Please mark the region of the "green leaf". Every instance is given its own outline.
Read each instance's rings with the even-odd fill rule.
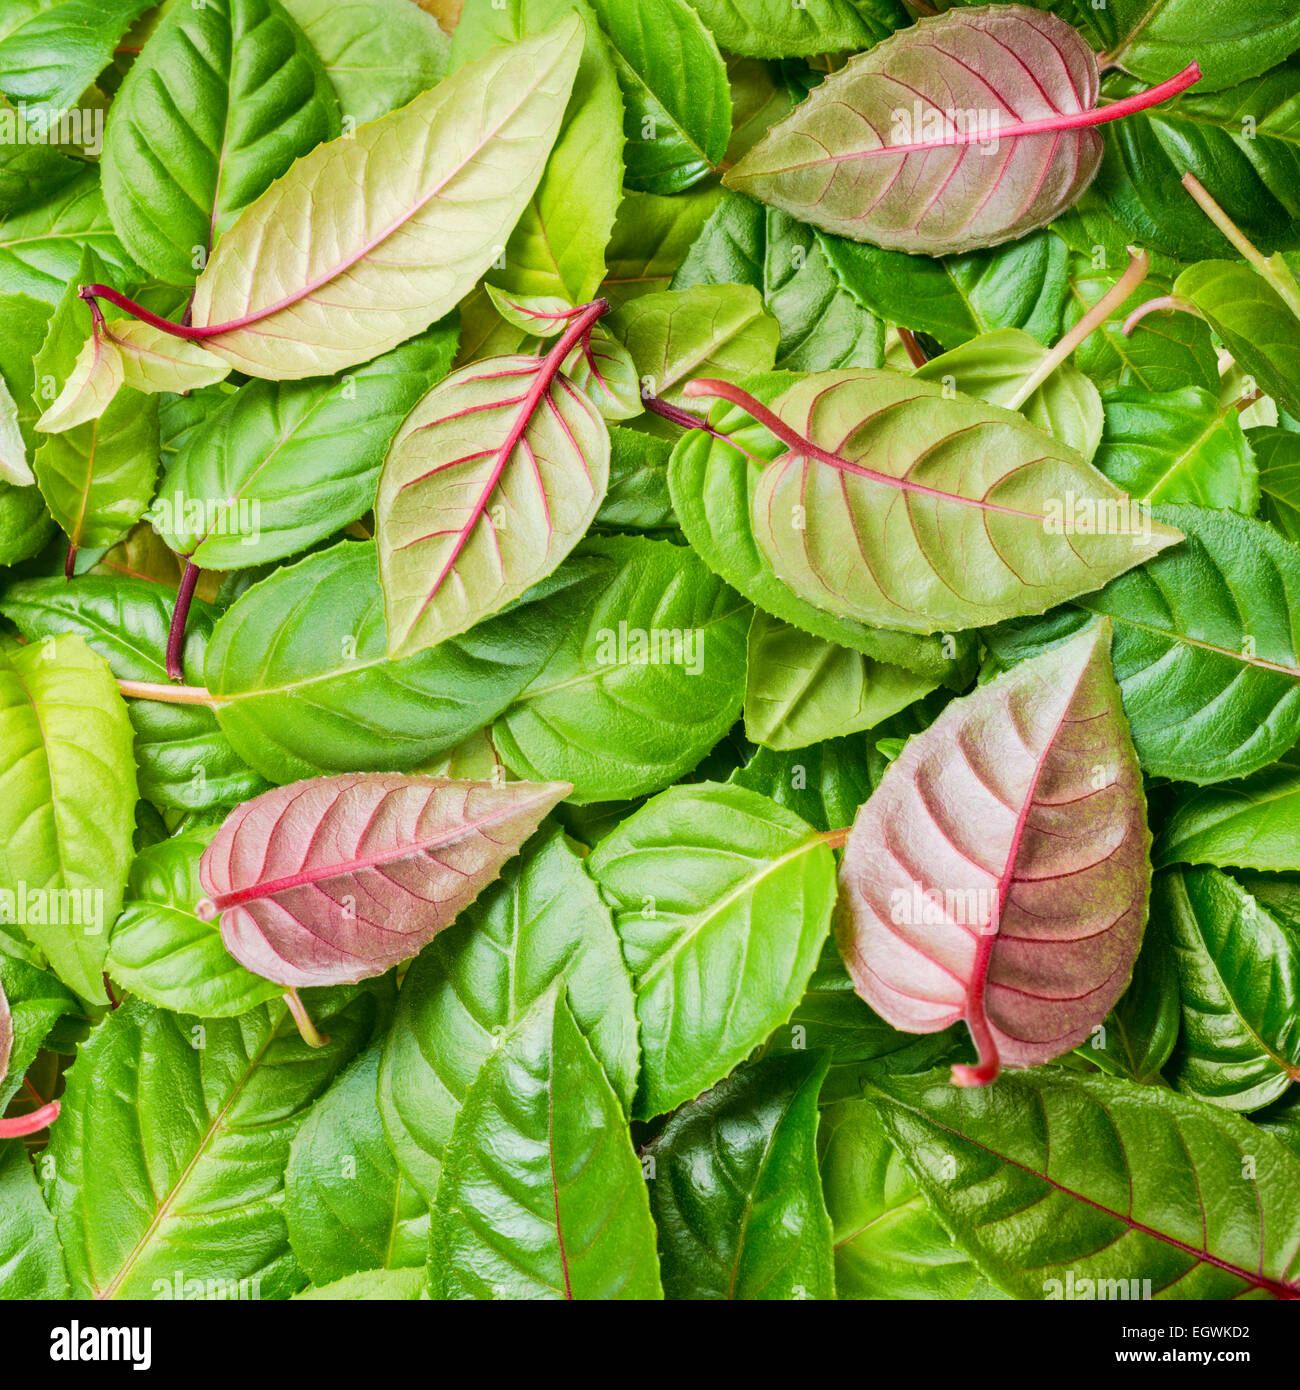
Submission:
[[[1300,994],[1300,938],[1237,882],[1212,867],[1170,871],[1158,876],[1152,906],[1153,920],[1171,944],[1177,965],[1182,1003],[1181,1034],[1170,1063],[1169,1079],[1179,1091],[1237,1111],[1256,1110],[1281,1096],[1300,1076],[1300,1023],[1294,1003]]]
[[[668,465],[672,450],[669,442],[631,428],[611,427],[610,431],[611,449],[609,487],[594,520],[597,526],[623,530],[640,531],[672,530],[676,528],[676,519],[668,489]]]
[[[320,56],[337,95],[344,120],[354,125],[371,121],[401,107],[435,85],[446,74],[451,44],[434,17],[406,0],[280,0]]]
[[[835,1287],[830,1224],[822,1194],[817,1163],[818,1095],[827,1071],[828,1057],[816,1053],[767,1060],[743,1069],[676,1111],[646,1152],[653,1165],[650,1186],[651,1209],[656,1221],[666,1297],[680,1300],[755,1300],[834,1299]]]
[[[206,569],[237,569],[284,558],[306,549],[363,515],[374,503],[380,469],[395,434],[415,404],[449,369],[457,339],[455,325],[443,322],[360,368],[339,376],[288,382],[251,382],[203,419],[177,451],[164,476],[149,519],[173,550]]]
[[[105,967],[113,982],[156,1007],[206,1018],[230,1018],[276,999],[283,989],[248,972],[227,953],[215,923],[199,919],[194,908],[205,895],[198,874],[200,856],[217,832],[216,824],[182,831],[141,851],[131,868],[122,912],[112,930]]]
[[[5,137],[0,144],[0,216],[19,210],[45,196],[56,192],[73,180],[82,169],[82,164],[44,142],[49,129],[38,122],[35,126],[28,123],[23,112],[15,109],[0,96],[0,133]],[[83,117],[82,134],[86,133]]]
[[[196,285],[191,321],[199,328],[232,325],[205,340],[205,346],[247,373],[281,380],[338,371],[388,351],[448,313],[492,263],[536,186],[567,102],[582,44],[581,22],[575,17],[543,35],[488,54],[405,107],[308,153],[242,213],[222,237]],[[321,205],[329,204],[335,232],[326,242],[312,232]]]
[[[0,648],[0,887],[11,911],[5,914],[49,960],[61,980],[89,1002],[107,1002],[101,977],[109,924],[117,917],[130,861],[136,787],[129,718],[107,664],[77,636],[67,635],[24,648],[8,644]]]
[[[121,576],[82,575],[72,585],[61,579],[37,579],[11,584],[0,593],[0,610],[31,642],[73,632],[107,661],[116,679],[158,684],[167,683],[166,646],[176,594],[165,585]],[[134,747],[141,795],[161,806],[198,810],[235,803],[265,791],[266,783],[243,762],[219,728],[213,711],[205,706],[133,700],[127,706],[135,736]],[[206,650],[219,614],[212,606],[195,599],[190,610],[183,656],[184,675],[192,684],[202,685]]]
[[[0,1142],[0,1300],[59,1300],[67,1297],[67,1279],[53,1219],[44,1202],[31,1162],[21,1140]]]
[[[1192,792],[1180,799],[1156,844],[1153,858],[1158,867],[1182,862],[1264,870],[1300,870],[1300,752],[1293,750],[1274,764],[1248,778]]]
[[[832,1227],[837,1294],[840,1299],[885,1300],[916,1299],[949,1300],[968,1298],[979,1275],[977,1269],[953,1241],[931,1209],[888,1138],[873,1105],[861,1099],[847,1099],[823,1110],[820,1135],[821,1179]]]
[[[1293,97],[1300,64],[1292,63],[1228,91],[1209,93],[1204,77],[1192,90],[1108,126],[1103,167],[1093,190],[1125,224],[1138,242],[1184,261],[1236,254],[1181,185],[1182,174],[1192,172],[1250,239],[1272,250],[1300,244],[1295,222],[1300,205],[1295,186],[1296,147],[1300,142],[1300,112]],[[1144,90],[1142,83],[1114,76],[1104,84],[1107,99],[1121,98]],[[1200,62],[1202,50],[1184,50],[1176,67],[1181,70],[1193,53]]]
[[[939,684],[938,676],[923,676],[875,661],[856,651],[829,643],[757,610],[750,625],[745,710],[746,735],[752,742],[780,750],[801,748],[820,741],[870,729],[924,696]]]
[[[881,366],[883,361],[884,327],[871,313],[860,307],[829,265],[820,235],[777,209],[766,209],[743,195],[727,192],[674,278],[672,288],[680,290],[699,284],[740,284],[754,287],[779,325],[780,337],[775,366],[784,370],[820,370],[838,366]]]
[[[797,7],[786,0],[694,0],[694,5],[723,48],[733,53],[756,57],[810,56],[870,47],[910,20],[907,12],[897,0],[807,0]]]
[[[456,1119],[434,1208],[432,1267],[436,1293],[447,1298],[500,1299],[657,1299],[662,1297],[652,1221],[642,1173],[617,1097],[572,1015],[560,984],[543,995],[502,1039],[483,1065]]]
[[[23,294],[52,305],[57,304],[77,272],[85,246],[93,249],[106,265],[125,280],[137,278],[138,272],[114,232],[100,188],[98,172],[89,168],[70,183],[43,201],[0,220],[0,289],[6,294]]]
[[[593,562],[570,561],[509,609],[459,636],[400,660],[389,659],[374,543],[345,542],[273,573],[238,599],[218,624],[205,662],[206,682],[216,704],[216,720],[242,758],[274,782],[287,783],[305,777],[351,771],[405,771],[456,745],[500,714],[540,671],[572,619],[570,606],[608,581],[608,570]]]
[[[1159,509],[1160,518],[1185,532],[1186,541],[1079,602],[1084,609],[1108,616],[1114,625],[1114,668],[1142,766],[1150,774],[1203,784],[1245,776],[1277,760],[1300,737],[1300,653],[1297,649],[1300,606],[1300,550],[1263,523],[1228,512],[1173,505]],[[1003,664],[1060,639],[1086,621],[1082,613],[1068,609],[1033,624],[1009,624],[988,634],[990,645]]]
[[[1293,414],[1300,414],[1300,368],[1296,364],[1300,346],[1300,320],[1275,288],[1252,269],[1240,262],[1204,261],[1183,271],[1174,283],[1174,294],[1194,305],[1226,345],[1240,368],[1254,379],[1259,388]]]
[[[1157,83],[1184,69],[1189,54],[1194,54],[1204,74],[1199,90],[1208,92],[1231,86],[1272,67],[1300,45],[1300,18],[1288,0],[1266,0],[1248,5],[1206,5],[1195,0],[1110,0],[1103,10],[1087,5],[1077,6],[1081,25],[1093,31],[1113,62],[1148,83]]]
[[[644,1062],[635,1112],[642,1117],[666,1113],[723,1077],[793,1012],[811,975],[828,930],[835,894],[834,859],[823,838],[796,816],[752,791],[711,783],[669,788],[602,839],[588,865],[610,905],[634,982]]]
[[[405,1268],[389,1270],[371,1270],[348,1276],[323,1287],[312,1287],[292,1296],[292,1301],[417,1301],[427,1296],[427,1274],[424,1268]]]
[[[730,773],[729,783],[758,792],[790,810],[820,831],[839,830],[849,824],[873,788],[868,765],[868,749],[873,741],[872,737],[858,735],[816,744],[807,748],[781,753],[760,747],[743,766]]]
[[[379,1101],[390,1144],[411,1180],[432,1200],[455,1119],[474,1080],[503,1035],[563,976],[572,1012],[625,1111],[631,1104],[638,1072],[637,1026],[631,985],[608,910],[563,834],[554,831],[537,837],[450,929],[438,936],[418,958],[403,981],[393,1028],[389,1031],[379,1081]]]
[[[707,176],[726,154],[731,128],[731,97],[725,65],[713,38],[686,0],[644,0],[633,6],[618,0],[592,0],[592,7],[611,42],[617,75],[624,99],[626,179],[630,187],[661,195],[678,193]]]
[[[549,575],[581,539],[594,517],[608,484],[609,430],[593,402],[575,388],[560,370],[569,338],[567,333],[544,358],[510,356],[464,367],[428,393],[407,418],[385,460],[375,505],[381,583],[384,590],[390,655],[407,656],[463,632]],[[472,434],[463,422],[473,416]]]
[[[325,1284],[363,1271],[423,1266],[427,1255],[430,1211],[418,1192],[404,1179],[386,1142],[375,1101],[379,1072],[381,1044],[376,1043],[351,1065],[312,1108],[292,1142],[285,1174],[285,1218],[294,1255],[314,1284]]]
[[[778,579],[758,548],[750,516],[750,498],[761,474],[760,464],[780,457],[781,447],[742,410],[717,407],[714,425],[734,442],[735,447],[702,431],[691,431],[676,446],[669,467],[669,490],[682,530],[694,550],[712,570],[762,610],[824,640],[858,651],[873,659],[924,674],[947,674],[952,665],[946,640],[866,626],[850,618],[832,614],[804,600]],[[791,378],[782,376],[743,384],[765,402],[777,399]]]
[[[1092,460],[1103,432],[1104,416],[1102,400],[1096,387],[1072,362],[1063,362],[1022,401],[1022,388],[1048,355],[1047,349],[1024,330],[1009,328],[982,334],[932,359],[913,373],[919,379],[951,386],[986,403],[1018,411],[1033,424],[1075,450],[1086,460]]]
[[[1292,1092],[1289,1096],[1251,1117],[1253,1123],[1278,1139],[1300,1157],[1300,1093]]]
[[[18,405],[2,375],[0,375],[0,481],[6,486],[26,487],[33,485],[35,480],[28,462],[26,442],[23,437],[20,422]]]
[[[93,1029],[68,1074],[62,1112],[48,1150],[53,1175],[48,1193],[67,1260],[74,1297],[108,1299],[184,1297],[190,1280],[227,1298],[285,1298],[306,1282],[290,1251],[283,1209],[284,1171],[291,1141],[309,1108],[348,1061],[368,1043],[380,1017],[380,995],[364,990],[307,992],[303,1000],[330,1042],[313,1049],[300,1038],[286,1006],[277,1001],[230,1020],[202,1021],[128,1001]]]
[[[668,289],[675,273],[719,201],[720,189],[706,186],[675,197],[632,193],[621,202],[605,254],[607,270],[600,292],[614,304],[622,304],[644,294]]]
[[[1213,394],[1193,386],[1160,394],[1138,384],[1114,389],[1104,394],[1105,426],[1094,462],[1098,469],[1132,495],[1153,503],[1193,503],[1209,508],[1231,509],[1252,516],[1259,504],[1260,483],[1252,450],[1232,404],[1221,405]]]
[[[577,0],[468,0],[455,31],[451,56],[453,73],[470,59],[480,59],[497,45],[513,43],[562,25],[567,32],[575,14],[581,17],[585,43],[566,111],[545,170],[509,234],[490,256],[488,278],[497,286],[520,295],[556,295],[575,305],[591,301],[604,272],[604,254],[621,197],[623,136],[623,103],[610,50],[588,5]],[[505,159],[516,164],[521,156],[513,150]]]
[[[1255,456],[1262,495],[1261,515],[1293,542],[1300,542],[1300,436],[1283,428],[1258,427],[1247,431],[1246,438]]]
[[[220,236],[300,156],[339,134],[338,104],[316,52],[277,0],[205,0],[202,5],[177,4],[167,12],[133,64],[113,102],[102,161],[104,195],[117,233],[130,254],[158,279],[178,285],[192,284]]]
[[[57,529],[45,506],[43,497],[35,486],[19,488],[0,481],[0,565],[14,565],[39,553]]]
[[[543,670],[493,725],[492,737],[505,764],[521,777],[565,780],[575,786],[569,800],[577,804],[633,797],[660,789],[694,767],[739,716],[743,700],[745,639],[750,608],[683,547],[637,537],[613,537],[586,542],[579,554],[601,557],[616,566],[614,578],[581,612]]]
[[[1171,949],[1159,927],[1148,925],[1132,976],[1126,990],[1104,1021],[1076,1051],[1103,1071],[1142,1084],[1161,1084],[1161,1075],[1177,1040],[1181,1014],[1178,971]]]
[[[1075,453],[1012,413],[894,372],[842,371],[809,375],[780,396],[771,407],[786,450],[761,472],[749,505],[755,540],[774,572],[803,599],[831,613],[924,634],[963,629],[1026,612],[1038,612],[1094,588],[1180,538],[1175,530],[1134,512],[1127,497]],[[1085,531],[1073,525],[1073,507],[1099,518]],[[722,416],[716,409],[711,422],[720,429]]]
[[[683,401],[681,387],[693,376],[714,376],[730,380],[770,369],[774,363],[779,337],[778,324],[765,311],[758,293],[750,286],[724,285],[697,285],[688,289],[642,295],[615,312],[608,321],[609,332],[630,351],[645,392],[677,404]]]
[[[0,1114],[20,1088],[25,1074],[35,1059],[50,1030],[66,1014],[78,1012],[79,1006],[75,998],[51,975],[6,952],[2,943],[3,933],[0,929],[0,995],[8,1000],[12,1041],[7,1070],[0,1075]],[[0,1270],[5,1262],[0,1258]]]
[[[25,101],[29,107],[44,109],[51,119],[72,107],[113,58],[114,49],[131,24],[151,5],[151,0],[33,0],[10,0],[5,17],[0,18],[0,90],[16,101]]]
[[[848,292],[864,307],[885,320],[932,334],[945,349],[954,347],[982,332],[1009,327],[1020,328],[1046,344],[1058,338],[1068,287],[1067,272],[1068,254],[1060,239],[1048,232],[1039,232],[1002,247],[940,258],[916,256],[818,233],[823,250]]]
[[[1240,1117],[1170,1092],[1107,1078],[1083,1078],[1052,1069],[1035,1069],[982,1088],[955,1088],[942,1077],[880,1078],[868,1090],[909,1170],[944,1224],[990,1278],[1020,1299],[1093,1297],[1106,1280],[1101,1296],[1214,1301],[1238,1298],[1294,1298],[1300,1289],[1300,1258],[1295,1250],[1293,1208],[1300,1158]]]

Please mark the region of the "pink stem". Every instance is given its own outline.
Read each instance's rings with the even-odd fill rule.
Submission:
[[[79,287],[79,296],[93,305],[96,299],[104,299],[143,322],[173,336],[191,341],[200,341],[229,331],[232,325],[217,325],[204,328],[197,328],[174,323],[153,313],[109,286],[98,284],[92,284]]]
[[[1150,313],[1162,311],[1196,312],[1194,305],[1172,294],[1153,298],[1145,302],[1132,312],[1125,321],[1122,331],[1125,337],[1129,337],[1142,320]]]
[[[183,664],[182,655],[188,616],[201,569],[188,557],[179,586],[170,626],[166,657],[167,675],[178,682],[183,679]]]
[[[686,430],[700,430],[714,438],[723,442],[736,449],[761,467],[765,464],[764,460],[758,458],[738,444],[728,435],[712,426],[707,419],[675,406],[653,395],[643,396],[643,403],[648,411]]]
[[[58,1117],[60,1110],[60,1102],[56,1100],[27,1115],[8,1119],[0,1118],[0,1140],[30,1136],[48,1128]]]
[[[66,552],[64,569],[65,575],[65,579],[70,580],[74,577],[76,557],[78,553],[78,548],[74,542],[70,541]]]

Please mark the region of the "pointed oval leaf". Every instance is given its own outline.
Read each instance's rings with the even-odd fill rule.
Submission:
[[[43,1199],[31,1161],[24,1146],[16,1142],[0,1142],[0,1298],[7,1302],[15,1300],[59,1300],[67,1298],[67,1279],[53,1219]]]
[[[1017,614],[1039,612],[1099,586],[1180,538],[1180,533],[1153,520],[1077,454],[1012,413],[892,372],[846,371],[811,375],[790,388],[771,408],[789,451],[761,471],[750,502],[755,539],[773,570],[798,596],[832,613],[866,623],[927,633],[978,626]],[[708,383],[695,383],[699,394],[715,394]]]
[[[582,1300],[659,1299],[662,1294],[646,1185],[621,1106],[568,1005],[561,985],[551,989],[516,1023],[485,1062],[456,1119],[434,1208],[431,1268],[437,1297],[489,1300],[542,1299]]]
[[[498,255],[540,177],[565,108],[583,44],[583,24],[576,16],[543,35],[490,52],[400,110],[312,151],[244,211],[222,237],[196,286],[192,318],[195,327],[223,329],[205,340],[206,346],[249,374],[284,380],[339,370],[387,351],[428,326],[459,302]],[[323,237],[317,226],[322,205],[330,206],[332,234]]]
[[[1201,789],[1179,798],[1157,841],[1153,858],[1158,867],[1181,863],[1202,864],[1267,871],[1300,871],[1300,748],[1283,756],[1276,764],[1243,779]]]
[[[1108,625],[1101,622],[1058,649],[951,703],[927,731],[909,741],[855,821],[842,862],[837,940],[857,990],[875,1010],[896,1026],[912,1032],[935,1032],[964,1018],[980,1052],[979,1066],[953,1069],[959,1085],[988,1084],[1003,1064],[1027,1068],[1075,1048],[1106,1015],[1129,983],[1146,919],[1150,874],[1145,808],[1140,775],[1110,668]]]
[[[819,55],[870,47],[911,19],[899,0],[817,0],[813,3],[792,4],[789,0],[694,0],[694,5],[722,48],[732,53],[769,58]]]
[[[997,244],[1046,225],[1090,184],[1101,162],[1102,138],[1095,130],[1082,127],[1017,134],[1018,127],[1086,113],[1097,105],[1099,82],[1096,54],[1076,30],[1054,15],[1014,5],[953,12],[919,22],[855,58],[819,86],[724,178],[728,185],[834,233],[892,248],[937,255]]]
[[[1086,1280],[1095,1292],[1103,1279],[1128,1298],[1215,1301],[1243,1298],[1300,1299],[1300,1254],[1296,1242],[1295,1194],[1300,1184],[1300,1158],[1242,1118],[1158,1087],[1141,1087],[1112,1078],[1082,1077],[1054,1068],[1001,1078],[994,1087],[972,1091],[951,1088],[941,1077],[887,1077],[867,1087],[910,1171],[948,1229],[991,1278],[1021,1300],[1081,1298]]]
[[[476,897],[569,789],[568,784],[478,783],[391,774],[356,774],[310,780],[270,791],[234,810],[202,857],[199,876],[211,901],[200,905],[200,915],[222,914],[221,935],[232,955],[251,971],[290,987],[355,981],[379,974],[415,954]]]
[[[490,359],[461,370],[433,389],[412,411],[392,447],[381,473],[376,511],[390,655],[403,657],[464,631],[548,575],[583,537],[608,487],[609,434],[598,411],[559,370],[571,344],[567,333],[543,360],[522,356]]]

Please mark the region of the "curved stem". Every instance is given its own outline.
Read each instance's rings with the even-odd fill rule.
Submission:
[[[295,988],[289,988],[284,995],[285,1002],[305,1043],[311,1048],[322,1048],[330,1042],[330,1037],[319,1032],[315,1026],[306,1007]]]
[[[1089,335],[1108,320],[1113,312],[1129,298],[1146,277],[1150,266],[1150,257],[1146,251],[1129,247],[1130,261],[1128,268],[1112,288],[1094,305],[1079,320],[1042,359],[1006,404],[1009,409],[1018,410],[1051,375],[1059,367],[1068,360]]]
[[[143,322],[173,336],[191,341],[200,341],[230,330],[230,325],[220,325],[204,328],[197,328],[176,323],[153,313],[109,286],[94,283],[79,287],[79,297],[91,304],[93,313],[96,299],[103,299]]]
[[[5,1119],[0,1117],[0,1140],[30,1136],[48,1128],[58,1117],[60,1110],[60,1102],[56,1100],[27,1115]]]
[[[653,395],[643,396],[643,403],[648,411],[686,430],[700,430],[736,449],[761,467],[765,461],[756,457],[728,435],[712,426],[707,419],[675,406]]]
[[[65,579],[70,580],[75,576],[75,563],[78,552],[78,548],[75,542],[69,541],[65,558],[64,571]]]
[[[182,657],[187,621],[195,590],[201,571],[191,558],[187,558],[177,594],[169,631],[166,659],[167,675],[177,681],[183,680],[183,661]]]
[[[914,367],[919,368],[925,366],[929,360],[912,330],[898,326],[897,331],[900,340]]]
[[[1144,318],[1152,312],[1170,311],[1196,313],[1195,305],[1171,294],[1156,297],[1143,303],[1128,316],[1122,328],[1123,335],[1128,338]]]
[[[1261,277],[1269,283],[1296,316],[1300,319],[1300,289],[1288,267],[1276,257],[1265,257],[1244,234],[1198,180],[1188,171],[1181,180],[1185,188],[1224,236]]]
[[[126,698],[150,700],[162,703],[182,705],[204,705],[216,710],[222,703],[215,699],[206,688],[173,684],[149,683],[118,679],[117,683],[120,693]]]

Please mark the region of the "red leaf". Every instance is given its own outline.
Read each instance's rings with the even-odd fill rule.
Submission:
[[[933,726],[908,742],[856,819],[843,856],[837,940],[858,992],[885,1020],[906,1031],[928,1034],[965,1018],[979,1051],[979,1066],[954,1068],[954,1081],[965,1086],[992,1082],[1003,1063],[1022,1068],[1047,1061],[1076,1047],[1107,1014],[1129,981],[1145,924],[1151,873],[1144,799],[1138,765],[1111,668],[1109,623],[1102,622],[948,706]]]
[[[307,780],[271,791],[233,810],[201,858],[200,880],[211,897],[198,905],[201,917],[221,915],[222,938],[231,954],[251,971],[290,987],[354,982],[379,974],[416,953],[475,899],[571,788],[567,783],[487,783],[393,774],[355,774]]]

